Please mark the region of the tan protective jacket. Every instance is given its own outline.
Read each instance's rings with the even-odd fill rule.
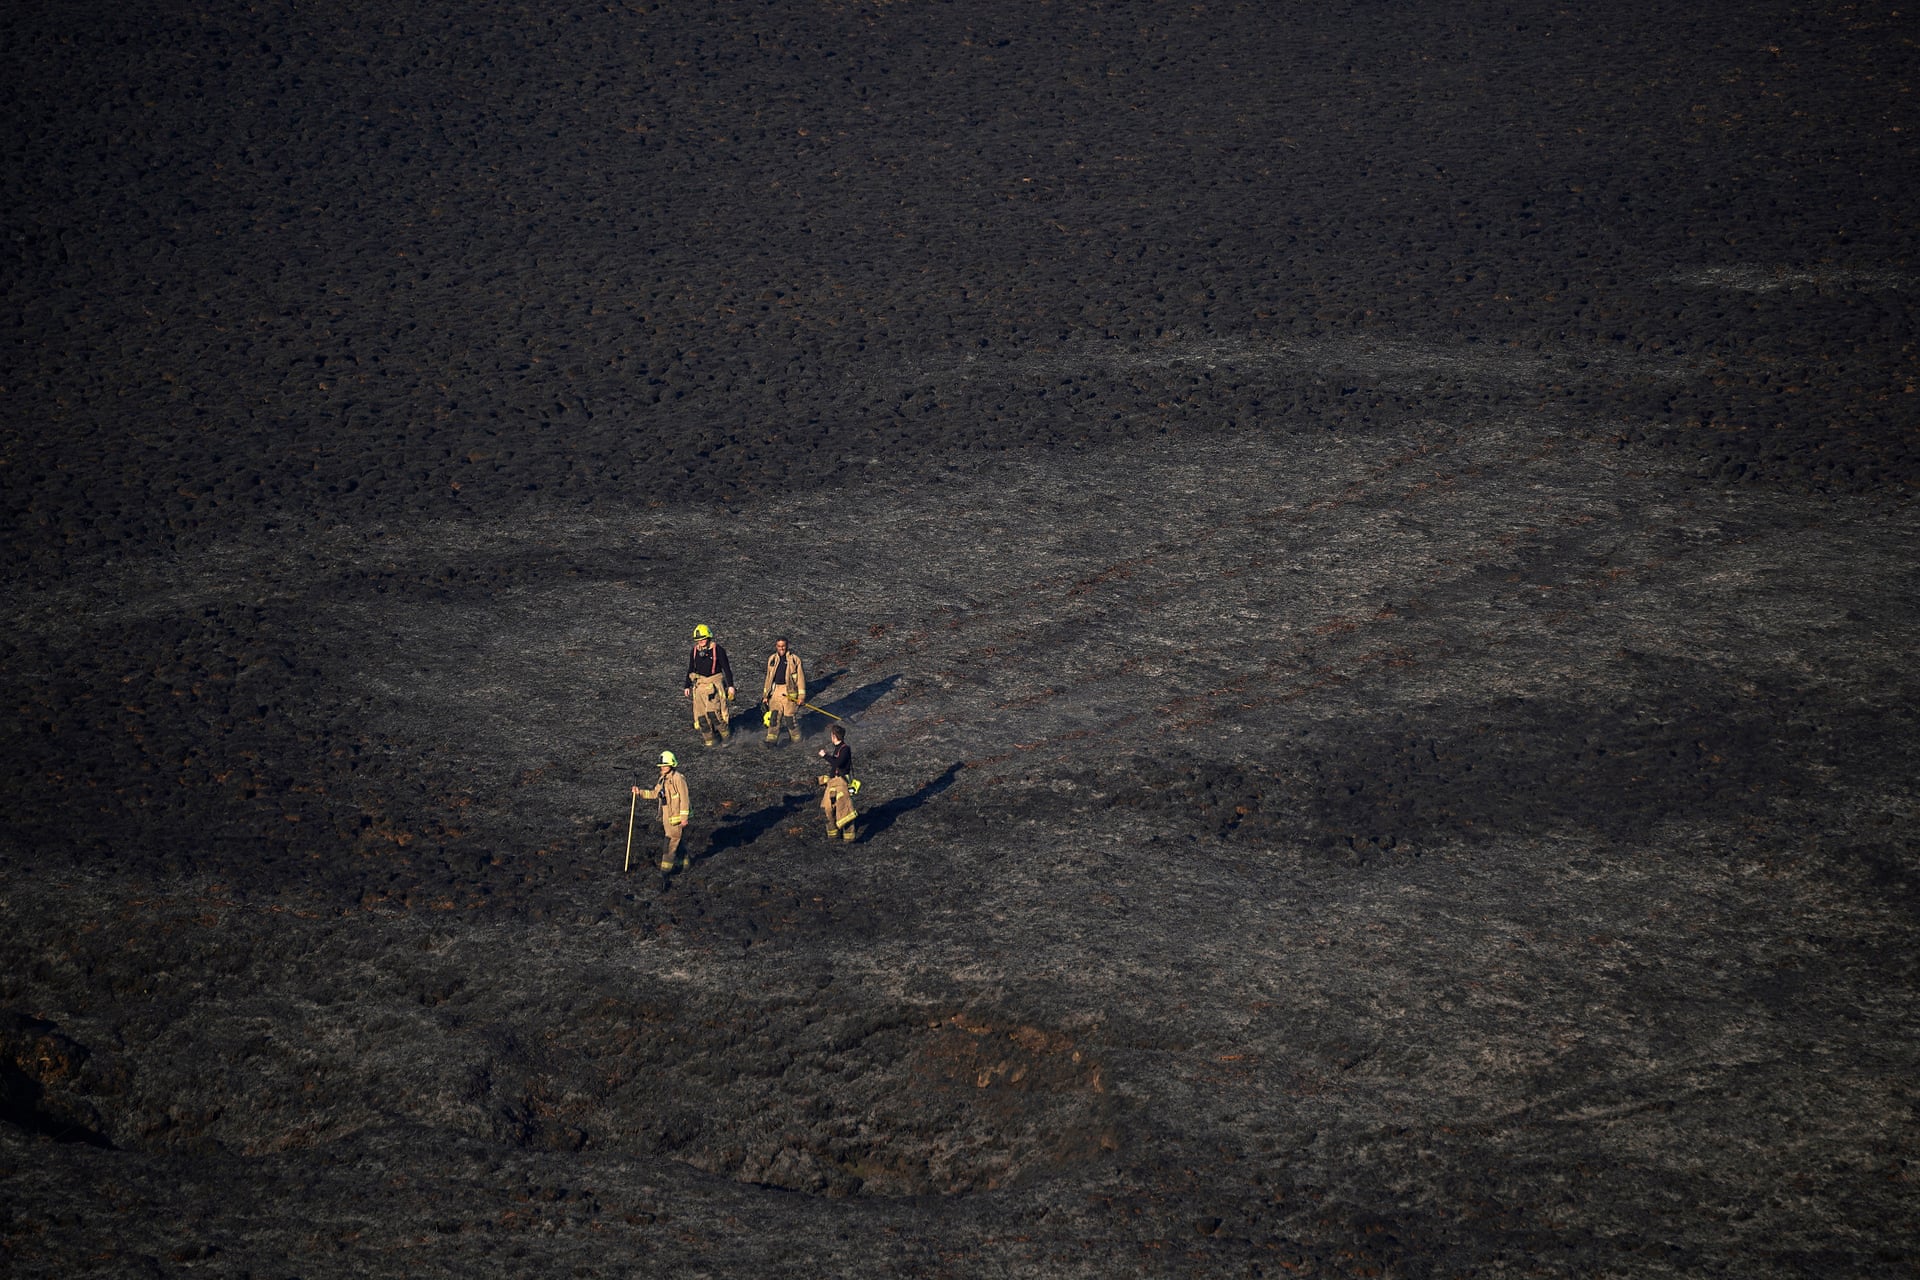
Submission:
[[[670,770],[659,782],[655,788],[642,790],[641,795],[650,800],[658,799],[663,829],[670,835],[674,833],[676,828],[685,824],[690,815],[690,792],[684,775],[677,770]]]
[[[774,675],[780,656],[777,652],[768,656],[763,682],[762,699],[784,714],[796,714],[806,700],[806,679],[802,662],[798,654],[790,649],[786,656],[786,679],[780,692],[790,705],[781,706],[774,704],[775,682]]]

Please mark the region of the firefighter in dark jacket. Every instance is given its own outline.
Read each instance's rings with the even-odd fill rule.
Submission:
[[[845,730],[836,724],[830,729],[831,747],[822,749],[817,754],[827,762],[828,773],[819,777],[818,781],[824,788],[821,804],[826,820],[826,834],[829,839],[839,837],[850,842],[855,839],[854,823],[857,816],[853,804],[852,793],[860,785],[851,775],[854,754],[845,742]]]
[[[728,654],[712,637],[712,630],[704,623],[694,629],[694,646],[690,654],[683,696],[691,699],[695,727],[700,731],[705,745],[714,746],[716,734],[722,741],[729,736],[730,700],[736,694]]]

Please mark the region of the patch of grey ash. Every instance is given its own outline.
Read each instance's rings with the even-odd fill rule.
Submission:
[[[1599,344],[1563,345],[1462,341],[1444,343],[1376,335],[1331,336],[1312,339],[1195,336],[1175,331],[1150,341],[1126,342],[1081,337],[1016,352],[977,352],[920,361],[894,377],[871,382],[875,389],[899,390],[910,386],[1044,382],[1091,374],[1136,374],[1328,380],[1348,376],[1394,385],[1443,379],[1495,386],[1532,386],[1613,372],[1668,381],[1696,376],[1701,367],[1683,359],[1626,353]]]
[[[267,538],[222,539],[168,555],[118,554],[103,558],[74,581],[33,583],[17,588],[13,628],[49,633],[102,624],[134,624],[158,616],[188,612],[211,603],[236,600],[270,605],[301,600],[338,577],[406,566],[416,572],[506,561],[532,554],[556,559],[602,548],[618,553],[633,545],[636,536],[673,527],[674,517],[660,512],[621,510],[617,515],[540,511],[507,521],[441,519],[359,525],[288,520],[287,530]]]
[[[1914,286],[1917,278],[1910,272],[1884,269],[1870,270],[1830,266],[1809,267],[1780,264],[1730,264],[1674,272],[1658,278],[1658,282],[1670,282],[1705,288],[1761,293],[1804,287],[1826,292],[1906,291]]]

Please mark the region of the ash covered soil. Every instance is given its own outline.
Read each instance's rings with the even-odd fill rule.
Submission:
[[[1920,16],[1881,4],[1745,4],[1711,19],[1666,6],[863,3],[371,6],[217,2],[192,9],[20,3],[0,14],[5,189],[0,778],[0,1268],[14,1275],[1911,1276],[1916,1272],[1916,778],[1920,568],[1913,188]],[[826,842],[811,780],[824,717],[801,746],[700,746],[677,690],[695,622],[728,643],[749,703],[773,636],[788,633],[859,754],[860,839]],[[689,872],[622,875],[629,793],[663,748],[681,754],[695,799]],[[643,805],[635,861],[659,848]]]

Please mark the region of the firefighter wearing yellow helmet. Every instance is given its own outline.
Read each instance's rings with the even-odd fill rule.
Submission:
[[[691,699],[695,729],[700,731],[705,745],[713,746],[716,736],[723,741],[729,736],[730,701],[735,695],[734,681],[727,653],[714,639],[710,627],[703,623],[694,629],[694,645],[690,654],[683,696]]]
[[[782,636],[775,640],[773,653],[767,659],[761,699],[766,709],[763,718],[766,728],[765,745],[770,746],[776,744],[784,723],[793,742],[798,743],[802,737],[799,720],[807,695],[806,678],[801,658],[790,650],[788,638]]]
[[[654,788],[644,789],[636,785],[632,788],[633,796],[658,801],[661,821],[666,842],[659,866],[664,890],[669,875],[688,864],[679,854],[690,815],[690,793],[685,776],[678,771],[678,760],[672,751],[663,751],[660,756],[658,777]]]

